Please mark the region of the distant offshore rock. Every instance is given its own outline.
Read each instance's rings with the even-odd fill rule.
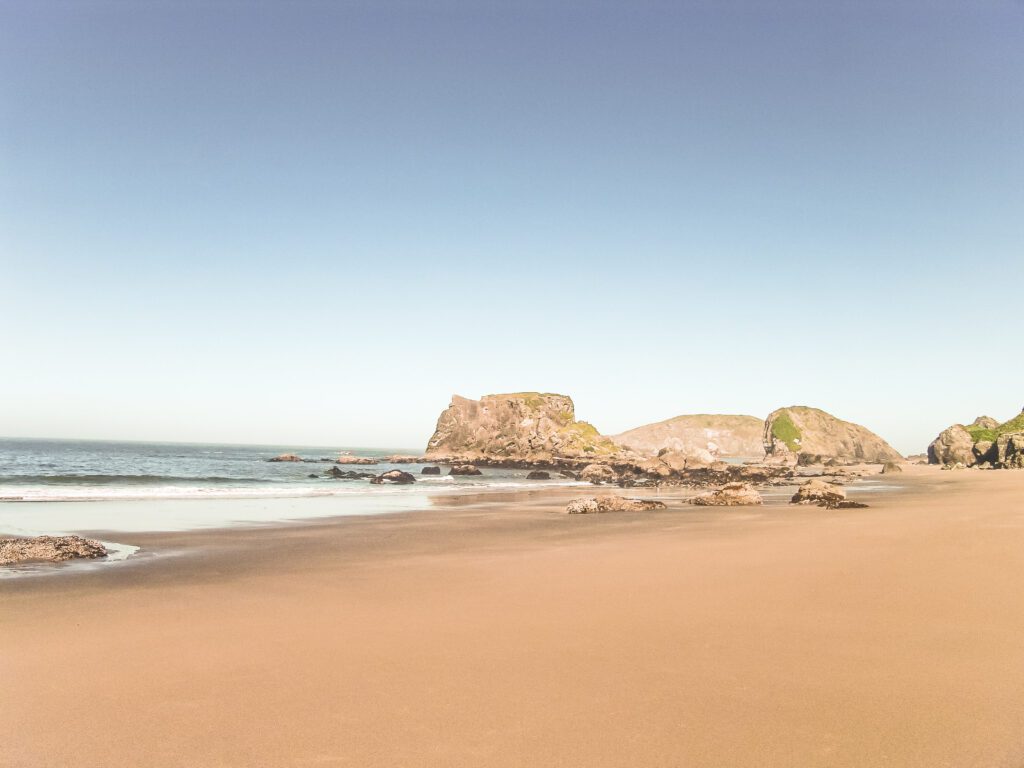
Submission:
[[[304,460],[297,455],[288,453],[289,454],[283,454],[267,459],[268,462],[303,462]]]
[[[70,535],[66,536],[41,536],[30,538],[10,538],[0,539],[0,566],[24,562],[62,562],[74,559],[92,559],[106,557],[108,553],[104,545],[97,541],[77,536]]]
[[[352,456],[348,455],[342,455],[337,458],[334,463],[342,465],[374,465],[379,462],[376,458]]]
[[[830,459],[847,462],[884,463],[890,461],[902,461],[902,456],[879,436],[862,426],[842,420],[819,409],[805,406],[793,406],[776,410],[767,417],[763,431],[763,441],[766,457],[789,461],[794,456],[800,464],[822,463]]]
[[[761,458],[764,454],[762,439],[764,420],[756,417],[744,415],[694,414],[680,416],[635,428],[611,437],[615,442],[640,454],[655,455],[660,451],[667,450],[687,456],[705,457],[709,462],[719,457]]]
[[[455,395],[447,409],[439,417],[435,431],[428,444],[426,457],[436,460],[440,457],[455,459],[465,463],[475,463],[479,460],[511,462],[534,462],[561,459],[612,457],[622,451],[615,442],[603,436],[590,424],[576,419],[573,401],[568,396],[548,393],[526,392],[520,393],[487,395],[476,401]]]

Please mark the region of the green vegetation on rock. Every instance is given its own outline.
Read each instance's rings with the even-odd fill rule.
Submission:
[[[772,423],[771,430],[773,436],[784,443],[790,451],[797,454],[800,450],[801,433],[787,413],[780,413]]]
[[[1016,417],[1005,422],[994,428],[987,428],[971,426],[964,427],[971,436],[972,441],[976,443],[982,441],[995,442],[1000,435],[1016,432],[1024,431],[1024,412]]]

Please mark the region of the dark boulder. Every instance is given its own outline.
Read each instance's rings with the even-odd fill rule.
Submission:
[[[422,475],[440,475],[441,471],[440,467],[434,466],[427,466],[422,469],[421,472]]]
[[[550,480],[550,474],[546,471],[538,470],[534,470],[528,474],[526,479],[531,480]]]

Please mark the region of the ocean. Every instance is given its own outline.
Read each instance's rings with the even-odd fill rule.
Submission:
[[[414,491],[501,488],[542,484],[546,481],[526,481],[527,470],[482,468],[482,476],[449,476],[444,466],[440,476],[421,475],[424,464],[341,465],[339,469],[378,473],[397,468],[412,473],[418,482],[411,485],[371,485],[367,479],[334,479],[324,475],[338,456],[377,457],[392,455],[416,455],[420,452],[412,450],[347,447],[156,443],[4,438],[0,440],[0,502],[231,498],[235,499],[401,493]],[[310,463],[270,462],[266,459],[289,452],[314,462]],[[566,483],[558,477],[547,484]]]

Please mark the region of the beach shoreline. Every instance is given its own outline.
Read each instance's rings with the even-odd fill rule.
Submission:
[[[763,507],[710,510],[683,505],[681,489],[661,493],[668,510],[570,517],[561,512],[569,498],[606,489],[545,489],[446,497],[425,510],[270,526],[132,535],[131,543],[164,556],[62,577],[0,581],[0,709],[9,715],[4,761],[13,766],[58,766],[101,754],[107,766],[419,765],[960,766],[1016,765],[1024,755],[1024,713],[1017,702],[1024,677],[1024,610],[1017,592],[1024,575],[1024,472],[949,472],[910,466],[895,491],[872,493],[868,509],[828,510],[770,502]]]

